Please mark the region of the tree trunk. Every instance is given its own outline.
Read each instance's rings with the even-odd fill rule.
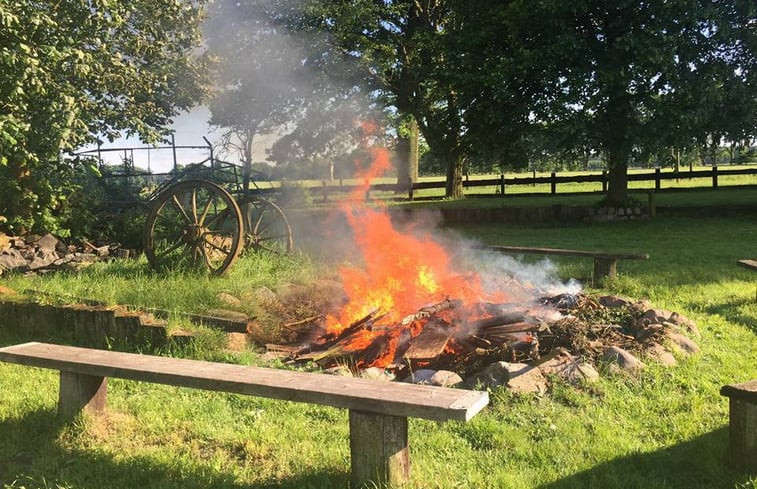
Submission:
[[[408,184],[417,181],[418,177],[419,141],[419,129],[418,124],[414,117],[410,116],[407,125],[407,132],[406,136],[398,135],[397,154],[397,177],[398,191],[407,191],[409,188]]]
[[[463,187],[463,174],[464,158],[456,153],[453,153],[446,156],[447,164],[447,172],[446,179],[445,196],[451,198],[461,198],[464,196]]]
[[[612,206],[615,205],[619,206],[625,204],[627,199],[628,180],[627,171],[628,160],[627,156],[621,153],[611,153],[608,154],[609,172],[609,184],[607,196],[607,203]]]
[[[7,166],[9,181],[0,188],[3,194],[4,208],[5,217],[10,220],[15,222],[15,227],[11,230],[16,234],[21,235],[31,230],[26,226],[32,226],[35,203],[35,195],[32,189],[31,171],[27,163],[20,159],[15,158],[11,156],[8,161]]]
[[[250,188],[251,177],[252,169],[252,158],[253,144],[254,132],[249,131],[244,142],[243,157],[243,166],[242,170],[243,182],[243,189],[246,193]]]
[[[417,182],[419,174],[419,140],[420,132],[418,122],[413,116],[409,122],[410,137],[409,160],[409,171],[410,181]]]

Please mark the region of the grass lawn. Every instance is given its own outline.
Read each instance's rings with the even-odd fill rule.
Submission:
[[[757,378],[757,273],[738,268],[736,259],[757,257],[757,220],[750,218],[660,218],[643,222],[539,226],[475,224],[453,230],[489,243],[650,253],[649,262],[619,262],[619,278],[605,285],[607,291],[651,300],[658,307],[679,311],[699,323],[701,354],[684,359],[673,369],[650,364],[637,379],[605,376],[596,386],[577,389],[557,384],[547,396],[514,396],[503,390],[492,391],[490,407],[467,424],[410,421],[412,487],[423,488],[724,488],[757,489],[757,477],[731,470],[727,464],[727,400],[717,393],[722,385]],[[115,380],[109,384],[110,413],[102,420],[84,419],[71,426],[56,422],[57,373],[0,363],[0,486],[16,488],[322,488],[347,487],[349,464],[347,413],[337,409]],[[216,292],[289,282],[308,283],[326,274],[324,267],[302,256],[281,261],[245,259],[227,278],[169,277],[148,271],[143,262],[99,266],[82,275],[49,279],[2,279],[0,284],[20,289],[26,286],[116,302],[147,300],[160,307],[214,306]],[[560,276],[585,278],[591,276],[591,259],[559,258]],[[31,340],[0,325],[0,345]],[[257,362],[252,354],[234,361]]]

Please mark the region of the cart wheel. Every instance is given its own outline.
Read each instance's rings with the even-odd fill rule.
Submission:
[[[241,211],[231,195],[221,187],[211,182],[200,180],[178,182],[164,191],[155,199],[147,218],[144,234],[144,251],[150,265],[155,268],[190,266],[204,268],[214,275],[221,275],[236,259],[243,245],[243,224]]]
[[[275,203],[262,199],[256,199],[248,204],[245,210],[248,221],[246,238],[249,247],[255,250],[262,250],[278,254],[285,254],[290,253],[293,247],[292,230],[284,213]]]

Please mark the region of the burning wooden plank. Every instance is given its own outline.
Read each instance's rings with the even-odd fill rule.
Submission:
[[[436,322],[427,324],[419,335],[418,335],[410,341],[410,346],[404,354],[405,358],[413,360],[426,360],[435,358],[441,354],[444,350],[453,333],[453,329],[449,327],[445,327]]]
[[[448,298],[438,303],[423,307],[417,313],[411,314],[402,319],[401,324],[406,325],[418,320],[429,317],[445,310],[456,308],[462,306],[462,301],[458,300],[453,300]]]
[[[359,320],[354,322],[349,326],[338,333],[334,335],[326,335],[323,337],[324,341],[317,346],[321,349],[327,349],[339,343],[346,338],[363,329],[368,329],[376,321],[382,318],[383,315],[376,316],[379,310],[375,310]]]

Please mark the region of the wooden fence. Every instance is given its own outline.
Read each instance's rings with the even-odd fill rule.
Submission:
[[[539,184],[549,184],[549,192],[536,192],[540,194],[558,194],[558,184],[581,183],[601,183],[602,193],[607,191],[609,173],[605,170],[600,173],[577,175],[559,175],[553,171],[549,176],[536,176],[507,178],[503,173],[494,178],[480,179],[465,179],[463,185],[466,190],[484,187],[495,187],[497,196],[525,195],[512,192],[508,193],[506,189],[516,186],[533,186]],[[445,179],[440,179],[435,181],[425,181],[402,185],[395,183],[376,183],[366,186],[354,184],[330,184],[325,180],[315,185],[311,184],[299,187],[308,191],[315,200],[324,201],[352,192],[364,186],[367,200],[373,192],[390,192],[406,195],[410,201],[414,199],[416,191],[430,189],[445,189]],[[706,170],[663,172],[659,168],[645,173],[629,173],[627,177],[629,182],[654,182],[654,190],[661,190],[662,181],[709,178],[711,188],[718,188],[719,177],[732,176],[757,176],[757,168],[721,169],[714,166]],[[144,177],[153,182],[160,182],[175,176],[168,173],[148,173],[136,171],[130,173],[106,176],[107,179],[114,179]],[[281,187],[274,182],[267,188],[264,181],[262,187],[253,191],[262,194],[271,194],[281,192]],[[589,193],[595,192],[571,192],[572,194]]]
[[[481,187],[497,187],[497,194],[503,196],[507,195],[507,189],[512,186],[525,185],[550,184],[550,194],[557,194],[557,184],[576,183],[601,183],[603,192],[607,191],[609,173],[605,170],[600,173],[581,175],[560,176],[553,172],[548,176],[539,176],[506,178],[504,174],[494,178],[484,179],[466,179],[463,183],[465,189]],[[660,191],[662,180],[672,180],[702,178],[711,179],[711,188],[718,188],[718,178],[724,176],[757,175],[757,168],[720,170],[716,165],[707,170],[668,172],[663,173],[659,167],[652,172],[638,173],[629,173],[627,177],[629,182],[637,182],[641,181],[654,182],[654,189]],[[412,201],[416,190],[445,188],[445,179],[435,181],[425,181],[402,185],[395,183],[385,183],[373,184],[367,187],[367,199],[372,191],[388,191],[406,193]],[[335,185],[322,181],[320,186],[311,186],[307,187],[314,197],[320,196],[322,200],[327,201],[331,193],[346,193],[354,190],[357,185]]]

